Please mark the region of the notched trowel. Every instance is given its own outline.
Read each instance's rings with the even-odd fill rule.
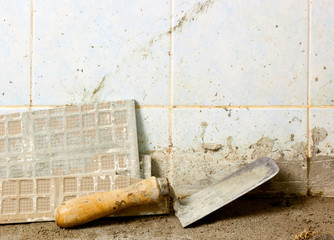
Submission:
[[[128,187],[112,191],[93,194],[69,200],[60,205],[55,211],[55,218],[58,225],[62,227],[72,227],[106,216],[123,209],[150,203],[157,203],[165,196],[169,194],[173,197],[173,204],[176,216],[178,217],[183,227],[185,227],[227,204],[267,181],[277,174],[279,169],[273,160],[269,158],[260,158],[242,168],[228,176],[192,195],[179,202],[175,195],[172,186],[169,186],[167,179],[159,179],[152,177],[132,185]]]

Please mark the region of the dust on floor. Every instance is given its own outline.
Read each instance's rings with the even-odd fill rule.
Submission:
[[[302,232],[306,229],[311,229],[317,234],[311,239],[316,240],[334,240],[334,198],[264,198],[244,197],[233,202],[208,216],[187,228],[183,229],[180,224],[177,218],[171,214],[167,216],[153,216],[118,218],[105,218],[83,226],[71,229],[61,229],[53,222],[7,225],[0,226],[0,240],[4,239],[8,240],[15,239],[94,239],[100,240],[107,239],[192,239],[230,239],[228,240],[257,239],[271,239],[284,240],[295,239],[296,235]]]

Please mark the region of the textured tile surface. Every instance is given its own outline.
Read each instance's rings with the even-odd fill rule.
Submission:
[[[334,196],[334,190],[333,186],[334,180],[334,128],[333,124],[334,120],[334,109],[311,109],[311,122],[312,128],[311,132],[312,136],[312,156],[310,164],[310,189],[312,194],[318,194],[328,196]]]
[[[299,1],[286,0],[282,1],[252,1],[251,5],[248,1],[223,1],[203,0],[197,1],[175,0],[175,42],[175,58],[174,103],[178,105],[187,105],[191,104],[202,105],[297,105],[306,104],[307,50],[307,35],[308,9],[307,0]]]
[[[305,187],[304,195],[306,192],[306,135],[307,131],[306,120],[306,110],[253,109],[249,110],[245,109],[177,109],[174,113],[173,131],[174,159],[174,168],[173,179],[179,193],[185,195],[190,194],[209,184],[221,175],[228,175],[244,164],[260,157],[270,157],[274,159],[282,169],[279,175],[272,180],[276,182],[293,182]],[[214,151],[208,149],[203,149],[203,144],[216,143],[222,146]],[[271,191],[279,191],[279,189],[271,189]]]
[[[148,2],[143,0],[137,1],[112,1],[100,0],[93,3],[78,0],[47,2],[40,0],[35,0],[35,34],[34,39],[35,43],[34,94],[34,104],[61,104],[74,103],[83,101],[87,102],[99,100],[119,100],[133,98],[141,104],[168,104],[169,72],[169,37],[167,33],[169,29],[169,17],[170,13],[169,2],[163,0]]]
[[[312,1],[311,30],[311,37],[310,60],[311,64],[310,69],[311,91],[311,103],[317,105],[334,105],[334,81],[333,77],[334,71],[334,61],[333,57],[334,41],[334,30],[332,27],[332,23],[334,20],[334,5],[332,1],[328,0],[319,0],[315,1]]]
[[[29,105],[30,93],[30,4],[31,0],[14,0],[12,1],[1,1],[0,4],[0,87],[0,105]]]
[[[136,178],[130,178],[129,176],[96,174],[88,174],[85,176],[71,175],[64,177],[27,178],[19,179],[10,179],[6,180],[0,179],[1,204],[0,213],[0,224],[8,223],[21,222],[54,221],[54,209],[63,202],[74,198],[97,192],[105,191],[109,191],[125,187],[141,180]],[[112,216],[127,216],[157,214],[169,213],[169,203],[166,198],[158,204],[153,204],[121,211]]]
[[[123,102],[104,103],[92,105],[75,105],[64,108],[58,108],[46,110],[12,114],[0,116],[0,140],[1,178],[37,177],[48,176],[58,176],[106,171],[110,173],[127,175],[140,178],[135,119],[134,101],[121,101]]]
[[[141,177],[138,154],[137,133],[135,122],[135,105],[133,100],[108,103],[73,105],[63,108],[58,108],[10,114],[0,116],[0,179],[4,179],[1,183],[1,217],[0,222],[19,222],[45,220],[52,218],[52,210],[61,202],[77,196],[98,191],[106,191],[130,185],[130,177]]]

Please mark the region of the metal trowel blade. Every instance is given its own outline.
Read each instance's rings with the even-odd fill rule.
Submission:
[[[267,157],[258,159],[219,181],[186,198],[179,202],[175,200],[174,205],[175,214],[179,219],[183,227],[185,227],[209,214],[236,199],[260,185],[272,178],[278,173],[279,169],[275,162],[270,158]]]

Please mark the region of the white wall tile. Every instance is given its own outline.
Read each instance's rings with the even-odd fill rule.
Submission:
[[[181,195],[190,195],[218,179],[228,175],[235,171],[245,164],[261,157],[272,157],[278,164],[282,171],[272,181],[283,183],[293,183],[300,189],[305,189],[302,194],[306,194],[307,178],[306,150],[307,134],[307,111],[300,109],[222,109],[212,108],[214,109],[175,109],[173,116],[173,144],[174,148],[173,157],[173,182],[176,187],[176,192]],[[205,150],[201,147],[202,143],[217,143],[223,146],[216,151]],[[281,192],[280,184],[271,184],[277,188],[266,189],[270,192]],[[290,194],[296,188],[292,187]]]
[[[30,99],[30,8],[30,0],[14,0],[12,1],[0,1],[0,105],[29,105]]]
[[[149,109],[141,108],[136,110],[137,126],[139,151],[142,153],[147,153],[150,151],[159,151],[163,150],[167,148],[169,144],[169,109]]]
[[[230,0],[220,1],[211,1],[199,0],[195,1],[175,0],[175,28],[174,91],[175,95],[174,100],[175,105],[187,105],[191,104],[204,105],[305,105],[307,100],[307,59],[308,1],[287,0],[279,1],[270,0],[266,1],[234,1]]]
[[[231,144],[234,148],[238,146],[240,151],[248,149],[250,145],[255,143],[264,136],[274,140],[274,150],[284,149],[295,142],[306,142],[307,126],[307,121],[306,110],[298,109],[223,109],[212,108],[214,109],[178,109],[174,110],[173,123],[173,145],[178,148],[185,149],[198,148],[202,142],[214,142],[222,144],[227,147],[228,137],[232,137]]]
[[[332,26],[334,19],[334,3],[330,0],[318,0],[316,1],[312,1],[311,30],[310,61],[311,61],[310,71],[311,93],[311,103],[317,105],[334,105],[334,81],[333,77],[334,73],[334,60],[333,56],[334,42],[334,30]]]
[[[35,0],[35,58],[34,81],[35,85],[34,104],[61,104],[107,100],[134,99],[140,104],[168,104],[169,88],[169,57],[168,53],[170,48],[168,31],[170,25],[169,20],[170,12],[169,1],[162,0],[148,2],[143,0],[137,1],[117,1],[113,0],[85,1],[73,0],[49,1]]]

